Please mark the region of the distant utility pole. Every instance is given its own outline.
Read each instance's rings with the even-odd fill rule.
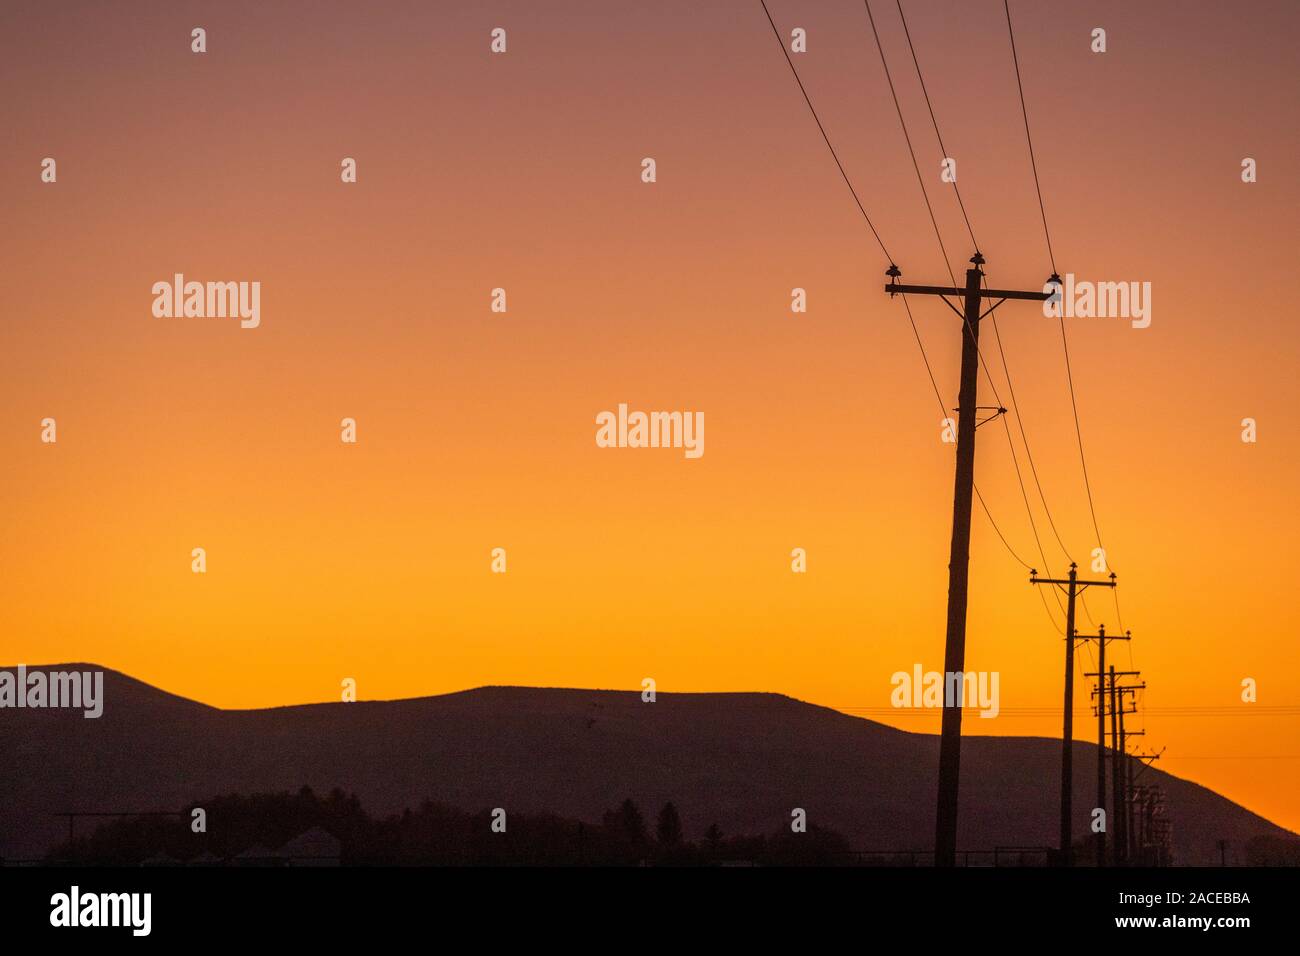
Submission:
[[[1147,836],[1144,811],[1138,805],[1140,800],[1144,800],[1146,794],[1151,788],[1138,784],[1137,781],[1150,765],[1160,758],[1162,751],[1158,753],[1137,753],[1130,755],[1129,765],[1130,771],[1130,780],[1129,784],[1130,800],[1133,809],[1129,828],[1132,850],[1128,856],[1142,866],[1148,862],[1143,859],[1143,850]],[[1136,772],[1131,772],[1136,765]]]
[[[1126,862],[1135,859],[1135,836],[1131,810],[1133,799],[1134,780],[1133,775],[1133,761],[1126,751],[1120,756],[1124,770],[1123,775],[1125,790],[1124,819],[1125,835],[1124,858]],[[1127,747],[1127,737],[1138,736],[1144,736],[1145,732],[1129,732],[1125,735],[1121,716],[1121,737]]]
[[[1072,761],[1073,725],[1072,721],[1074,644],[1077,639],[1077,632],[1074,625],[1076,597],[1090,586],[1116,587],[1116,576],[1112,571],[1108,581],[1084,581],[1077,578],[1077,565],[1071,561],[1068,579],[1038,579],[1036,569],[1031,569],[1030,583],[1065,586],[1068,600],[1066,613],[1062,759],[1060,800],[1060,854],[1062,866],[1070,866],[1072,861],[1072,784],[1073,780]]]
[[[1126,836],[1125,855],[1126,860],[1136,860],[1136,848],[1137,844],[1132,811],[1134,788],[1134,759],[1126,752],[1121,755],[1124,768],[1125,793],[1126,799],[1124,807],[1125,811],[1125,832]],[[1121,737],[1126,747],[1128,737],[1145,736],[1145,731],[1130,731],[1125,734],[1121,714]]]
[[[1117,686],[1118,696],[1119,748],[1112,758],[1113,786],[1118,788],[1125,784],[1128,759],[1127,754],[1127,736],[1124,721],[1125,714],[1136,712],[1136,699],[1133,697],[1133,709],[1128,709],[1125,704],[1125,694],[1134,695],[1137,690],[1145,689],[1145,683],[1132,685],[1121,685]],[[1128,856],[1128,823],[1126,815],[1119,815],[1117,820],[1116,841],[1116,865],[1126,865]],[[1120,806],[1120,791],[1115,790],[1115,802],[1117,814]],[[1138,672],[1131,672],[1134,676]]]
[[[1138,676],[1138,671],[1116,671],[1114,665],[1110,665],[1108,672],[1100,670],[1094,673],[1086,673],[1085,677],[1098,677],[1098,696],[1100,701],[1109,696],[1109,708],[1111,724],[1112,788],[1115,798],[1115,805],[1118,810],[1124,788],[1122,777],[1121,753],[1125,745],[1121,739],[1120,722],[1123,710],[1122,699],[1117,679],[1121,676]],[[1127,838],[1124,820],[1117,811],[1115,815],[1116,838],[1115,845],[1117,865],[1121,862],[1123,855],[1121,849],[1126,843]]]
[[[1104,695],[1098,692],[1097,701],[1098,733],[1097,738],[1097,807],[1104,810],[1106,806],[1105,775],[1105,708]],[[1104,624],[1100,624],[1096,635],[1078,635],[1076,641],[1096,641],[1098,645],[1098,666],[1100,672],[1105,673],[1105,649],[1107,642],[1115,640],[1131,640],[1131,632],[1127,632],[1122,636],[1106,635]],[[1106,830],[1098,830],[1096,837],[1097,867],[1105,867]],[[1113,814],[1118,816],[1120,809],[1120,799],[1118,791],[1112,790],[1113,800]],[[1121,831],[1117,823],[1116,828],[1117,834]],[[1103,686],[1099,680],[1098,691]],[[1109,817],[1107,821],[1109,827],[1110,821]]]
[[[891,278],[885,289],[888,294],[938,295],[962,320],[963,327],[952,531],[950,553],[945,659],[945,687],[950,686],[948,675],[964,673],[965,628],[967,607],[970,531],[972,508],[979,355],[978,336],[980,320],[1008,299],[1045,301],[1053,294],[1036,291],[1010,291],[982,289],[984,257],[977,250],[971,259],[964,288],[904,285],[897,282],[902,272],[892,263],[886,274]],[[944,867],[956,866],[956,852],[962,709],[962,700],[946,701],[942,715],[934,865]],[[982,299],[1000,300],[981,313]],[[948,296],[963,299],[964,310],[950,302]]]
[[[1113,664],[1109,669],[1109,683],[1112,737],[1112,768],[1113,788],[1117,791],[1122,788],[1118,758],[1121,745],[1119,727],[1119,714],[1123,707],[1118,693],[1117,674]]]

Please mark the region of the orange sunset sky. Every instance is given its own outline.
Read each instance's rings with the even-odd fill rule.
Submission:
[[[0,365],[0,664],[90,661],[222,708],[336,700],[347,676],[363,698],[415,697],[492,683],[699,691],[768,690],[934,733],[938,714],[886,713],[895,670],[942,669],[953,458],[902,304],[882,293],[886,260],[865,226],[801,98],[757,0],[720,2],[6,4],[0,12],[0,76],[5,90]],[[1300,12],[1293,2],[1016,2],[1012,9],[1057,267],[1082,279],[1152,283],[1151,327],[1115,318],[1065,320],[1096,512],[1134,644],[1111,659],[1144,672],[1143,748],[1166,748],[1160,764],[1292,829],[1300,828],[1300,664],[1294,628],[1297,463],[1295,275],[1299,105],[1292,49]],[[1040,289],[1049,271],[1000,1],[905,0],[909,28],[994,288]],[[947,282],[862,4],[769,0],[778,28],[809,31],[796,64],[868,211],[909,283]],[[1002,717],[965,720],[967,733],[1060,735],[1061,641],[1028,578],[975,505],[967,667],[1000,672]],[[996,313],[1024,425],[1057,530],[1084,570],[1094,545],[1057,323],[1022,301]],[[971,254],[892,1],[872,6],[955,272]],[[594,416],[618,407],[705,412],[706,454],[597,448]],[[154,318],[151,285],[180,271],[189,279],[261,281],[261,327],[241,330],[236,319]],[[1042,571],[1001,422],[979,429],[976,481],[1013,550]],[[912,303],[945,402],[955,403],[961,329],[933,298]],[[1066,568],[1010,422],[1050,571]],[[1093,590],[1078,625],[1119,627],[1110,595]],[[1005,403],[1009,393],[987,321],[984,350]],[[1087,684],[1078,677],[1076,732],[1088,739]],[[508,549],[508,574],[489,573],[492,548]],[[488,52],[494,26],[508,30],[508,53]],[[358,444],[340,442],[341,418],[358,420]],[[357,159],[358,183],[340,183],[341,158]],[[791,288],[807,289],[808,313],[790,313]],[[207,29],[208,53],[189,52],[193,27]],[[509,312],[489,311],[492,288],[507,289]],[[790,573],[793,547],[807,549],[808,573]],[[1092,28],[1107,29],[1107,53],[1090,52]],[[42,158],[57,159],[57,183],[40,182]],[[57,419],[58,443],[40,442],[44,417]],[[190,572],[194,547],[207,549],[208,573]],[[1240,441],[1244,417],[1258,420],[1258,443]],[[658,182],[641,183],[642,158],[657,160]],[[1241,182],[1244,157],[1258,160],[1258,183]],[[1258,703],[1240,701],[1245,677],[1258,681]]]

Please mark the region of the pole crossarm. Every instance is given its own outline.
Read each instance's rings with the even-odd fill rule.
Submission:
[[[1134,775],[1134,780],[1137,780],[1146,769],[1156,760],[1160,759],[1161,754],[1164,752],[1163,749],[1157,753],[1136,753],[1128,755],[1132,758],[1138,760],[1140,765]]]
[[[1030,584],[1048,584],[1058,586],[1076,596],[1091,586],[1112,587],[1117,587],[1116,576],[1112,571],[1108,580],[1102,581],[1078,579],[1074,574],[1072,563],[1071,578],[1064,579],[1038,578],[1036,569],[1031,569]],[[1075,638],[1080,639],[1076,632]]]
[[[1052,297],[1053,293],[1034,291],[1025,291],[986,289],[970,290],[945,286],[910,285],[889,283],[884,286],[884,291],[890,294],[905,294],[965,297],[969,295],[978,298],[1014,299],[1021,300],[1044,301]]]
[[[1130,707],[1123,707],[1117,711],[1117,713],[1126,714],[1134,714],[1139,712],[1137,706]],[[1103,707],[1099,715],[1097,706],[1093,706],[1093,713],[1100,716],[1104,716],[1109,714],[1109,709]],[[1090,693],[1090,697],[1096,698],[1097,694],[1096,688]],[[1105,694],[1110,693],[1107,690]]]
[[[1108,634],[1102,629],[1098,634],[1090,635],[1076,634],[1076,640],[1081,641],[1091,641],[1104,640],[1108,642],[1119,640],[1131,640],[1131,632],[1126,632],[1122,635],[1114,634]]]
[[[1044,584],[1067,585],[1074,583],[1080,591],[1085,587],[1090,586],[1117,587],[1117,583],[1114,579],[1113,573],[1110,581],[1089,581],[1077,578],[1073,583],[1068,579],[1038,578],[1036,570],[1031,570],[1030,584]],[[1113,635],[1107,635],[1108,639],[1114,639]]]

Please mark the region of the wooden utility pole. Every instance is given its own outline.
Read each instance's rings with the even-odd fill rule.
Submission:
[[[1127,690],[1135,690],[1146,685],[1137,685],[1127,688],[1118,685],[1118,677],[1139,675],[1137,671],[1116,671],[1114,665],[1110,665],[1109,671],[1103,670],[1093,673],[1086,673],[1084,677],[1094,677],[1098,679],[1097,691],[1099,705],[1109,697],[1109,709],[1111,720],[1111,751],[1112,791],[1114,795],[1115,861],[1117,865],[1122,864],[1126,855],[1127,833],[1126,821],[1119,811],[1124,791],[1122,756],[1126,748],[1121,727],[1124,712],[1123,693]],[[1107,822],[1109,827],[1112,818],[1108,817]]]
[[[1132,851],[1128,858],[1134,860],[1140,865],[1151,865],[1145,854],[1145,845],[1149,836],[1146,825],[1145,803],[1146,797],[1151,788],[1137,783],[1142,774],[1159,758],[1163,750],[1158,753],[1137,753],[1130,755],[1129,766],[1131,770],[1129,788],[1132,810],[1129,831],[1131,835]]]
[[[1117,796],[1122,788],[1120,775],[1119,754],[1121,746],[1119,727],[1119,714],[1121,707],[1120,695],[1118,694],[1117,675],[1113,663],[1109,669],[1109,689],[1112,735],[1112,788]],[[1099,676],[1099,686],[1101,686],[1101,677]],[[1099,675],[1102,673],[1099,667]]]
[[[1104,729],[1106,708],[1104,695],[1100,693],[1102,685],[1100,679],[1097,684],[1099,691],[1097,701],[1098,731],[1097,746],[1097,807],[1105,811],[1105,736]],[[1098,648],[1098,670],[1101,674],[1106,672],[1105,659],[1106,639],[1103,623],[1098,628],[1097,642]],[[1106,830],[1112,824],[1108,817],[1105,826],[1097,834],[1097,866],[1104,866]],[[1112,803],[1117,804],[1119,795],[1112,785]]]
[[[1106,711],[1104,695],[1100,693],[1103,685],[1098,681],[1097,706],[1098,729],[1097,738],[1097,801],[1096,806],[1104,811],[1106,806],[1105,761],[1106,754],[1105,743],[1105,715]],[[1078,635],[1076,641],[1096,641],[1098,645],[1098,662],[1099,672],[1105,673],[1105,649],[1108,642],[1114,640],[1131,640],[1131,633],[1127,632],[1124,636],[1106,635],[1104,624],[1099,624],[1097,635]],[[1105,867],[1106,829],[1097,831],[1096,840],[1097,867]],[[1120,805],[1118,792],[1112,791],[1113,815],[1119,814]],[[1117,835],[1123,831],[1117,822],[1115,826]],[[1107,816],[1107,827],[1111,826],[1111,817]]]
[[[1127,755],[1127,737],[1131,735],[1126,732],[1124,718],[1126,714],[1136,712],[1136,698],[1132,709],[1128,709],[1125,704],[1125,694],[1134,694],[1138,690],[1143,689],[1147,686],[1143,683],[1134,685],[1119,685],[1117,689],[1118,693],[1118,734],[1119,748],[1112,758],[1113,787],[1126,787]],[[1120,806],[1120,793],[1116,789],[1115,798],[1117,817],[1116,842],[1115,848],[1116,858],[1116,865],[1126,865],[1128,854],[1128,822],[1126,816],[1118,813]],[[1134,676],[1138,672],[1122,672]]]
[[[1121,756],[1124,772],[1123,776],[1125,788],[1124,821],[1126,840],[1124,850],[1124,857],[1126,861],[1136,858],[1136,837],[1134,827],[1132,809],[1133,803],[1134,775],[1133,771],[1134,761],[1126,750]],[[1144,736],[1146,731],[1130,731],[1125,736],[1121,722],[1122,739],[1127,747],[1127,737]]]
[[[964,288],[902,285],[897,281],[902,274],[895,264],[886,272],[890,279],[884,290],[889,294],[938,295],[962,320],[963,326],[952,532],[951,536],[944,676],[946,687],[953,674],[964,674],[965,629],[967,608],[970,529],[972,509],[979,356],[978,337],[980,320],[1008,299],[1046,301],[1052,294],[1038,291],[1011,291],[982,289],[984,257],[977,250],[971,259]],[[955,867],[956,855],[962,709],[962,699],[946,700],[942,714],[935,842],[935,866]],[[981,314],[982,299],[999,299]],[[963,299],[963,310],[950,302],[948,296]]]
[[[1067,579],[1039,579],[1035,569],[1031,569],[1030,584],[1048,584],[1066,587],[1067,598],[1065,647],[1062,761],[1060,793],[1060,865],[1068,867],[1072,864],[1072,791],[1073,775],[1072,762],[1073,724],[1072,720],[1074,645],[1078,637],[1074,626],[1076,599],[1088,586],[1116,587],[1116,576],[1112,571],[1108,581],[1086,581],[1078,579],[1076,563],[1071,562]]]

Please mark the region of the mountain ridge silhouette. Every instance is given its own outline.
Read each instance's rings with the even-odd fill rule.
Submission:
[[[226,710],[175,695],[120,672],[87,663],[28,665],[28,671],[104,670],[104,715],[90,721],[78,710],[4,709],[0,715],[0,809],[0,856],[37,857],[67,835],[66,812],[120,812],[171,809],[215,793],[344,789],[376,812],[398,812],[428,799],[473,811],[493,806],[592,821],[627,797],[652,808],[673,800],[688,836],[697,839],[712,822],[728,833],[772,832],[801,807],[811,822],[837,830],[862,850],[926,850],[933,842],[938,736],[902,730],[773,692],[659,693],[654,703],[642,702],[639,691],[492,685],[435,696]],[[975,737],[964,739],[959,845],[964,849],[1056,845],[1060,741],[1049,737]],[[1177,863],[1216,864],[1219,838],[1240,852],[1251,837],[1295,835],[1198,784],[1152,768],[1142,778],[1165,786]],[[1095,785],[1095,746],[1075,741],[1076,839],[1085,836]]]

